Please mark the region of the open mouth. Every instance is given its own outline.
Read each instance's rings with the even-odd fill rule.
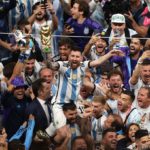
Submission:
[[[105,48],[101,45],[97,46],[97,51],[101,51]]]
[[[130,52],[135,52],[135,48],[134,47],[130,47]]]
[[[73,65],[77,65],[79,63],[77,62],[72,62]]]
[[[113,85],[112,88],[116,90],[117,90],[121,87],[118,85]]]
[[[145,75],[144,77],[147,81],[150,77],[149,75]]]
[[[97,48],[103,48],[103,45],[98,45]]]
[[[112,145],[116,145],[118,143],[116,142],[118,141],[115,140],[111,141],[111,143]]]

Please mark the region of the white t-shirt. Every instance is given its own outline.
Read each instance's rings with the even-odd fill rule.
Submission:
[[[125,36],[125,32],[124,34],[122,34],[120,38],[121,38],[120,42],[119,43],[120,46],[125,47],[123,46],[128,46],[127,41]],[[130,37],[131,37],[136,34],[138,33],[134,30],[130,29],[129,28]],[[110,40],[111,42],[113,37],[114,37],[114,33],[112,29],[109,37],[109,42],[110,44]],[[102,30],[105,32],[108,30],[106,29]]]
[[[146,108],[140,108],[138,105],[137,110],[139,113],[141,117],[141,120],[139,124],[142,130],[143,129],[147,129],[149,132],[150,134],[150,106]]]

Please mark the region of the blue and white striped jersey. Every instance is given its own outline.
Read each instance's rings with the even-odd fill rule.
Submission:
[[[97,141],[101,141],[102,139],[102,133],[104,129],[104,123],[107,118],[105,115],[102,115],[101,117],[97,119],[94,117],[93,116],[91,120],[92,126],[91,134],[94,140]]]
[[[14,26],[16,26],[19,20],[27,18],[30,16],[31,16],[32,12],[33,0],[17,0],[17,4],[15,8],[9,11],[9,27],[10,31],[12,30]]]
[[[71,69],[68,61],[62,62],[64,61],[58,61],[58,62],[60,66],[58,72],[57,92],[52,101],[53,104],[53,102],[60,103],[69,103],[70,101],[71,100],[76,101],[78,97],[80,89],[82,82],[82,80],[85,74],[85,71],[88,67],[89,61],[87,61],[81,62],[81,65],[76,69]]]

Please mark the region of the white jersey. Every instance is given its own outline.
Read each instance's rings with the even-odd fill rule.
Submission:
[[[133,108],[129,111],[131,112],[126,112],[124,113],[119,111],[119,115],[120,115],[126,127],[127,126],[131,124],[131,123],[135,123],[139,124],[140,120],[141,120],[141,116],[137,109],[135,108]]]
[[[69,63],[68,61],[62,62],[64,61],[58,61],[58,62],[60,66],[58,72],[58,79],[57,90],[56,94],[53,99],[52,102],[53,103],[55,102],[59,104],[60,103],[69,103],[70,101],[71,100],[76,101],[78,97],[82,81],[85,74],[85,71],[88,67],[89,61],[85,61],[81,63],[81,64],[78,68],[73,70],[73,69],[70,68]]]
[[[116,100],[108,99],[106,103],[107,103],[107,104],[110,109],[110,112],[111,110],[113,114],[118,114],[118,100]]]
[[[23,70],[22,75],[26,84],[30,86],[33,82],[39,78],[39,72],[41,68],[40,64],[36,61],[35,62],[34,71],[32,75],[31,76],[25,73],[25,70]]]
[[[103,56],[101,56],[96,52],[96,48],[95,45],[93,45],[90,52],[90,57],[89,55],[90,60],[96,60],[100,58],[101,57]],[[96,80],[99,80],[100,79],[101,69],[100,67],[101,65],[97,66],[96,68],[94,67],[91,68],[93,69],[90,69],[94,76],[95,81]]]
[[[99,58],[100,57],[96,51],[96,49],[95,45],[93,45],[90,52],[90,56],[91,60],[95,60]]]
[[[104,129],[104,123],[107,118],[105,115],[102,115],[101,117],[97,119],[93,117],[92,117],[91,121],[92,123],[92,127],[91,134],[94,140],[97,141],[101,141],[102,139],[102,133]]]

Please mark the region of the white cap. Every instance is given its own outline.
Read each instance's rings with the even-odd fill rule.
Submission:
[[[113,15],[112,15],[111,19],[111,23],[125,23],[125,17],[121,14],[115,14]]]
[[[33,5],[35,5],[37,3],[43,1],[41,0],[33,0]]]

